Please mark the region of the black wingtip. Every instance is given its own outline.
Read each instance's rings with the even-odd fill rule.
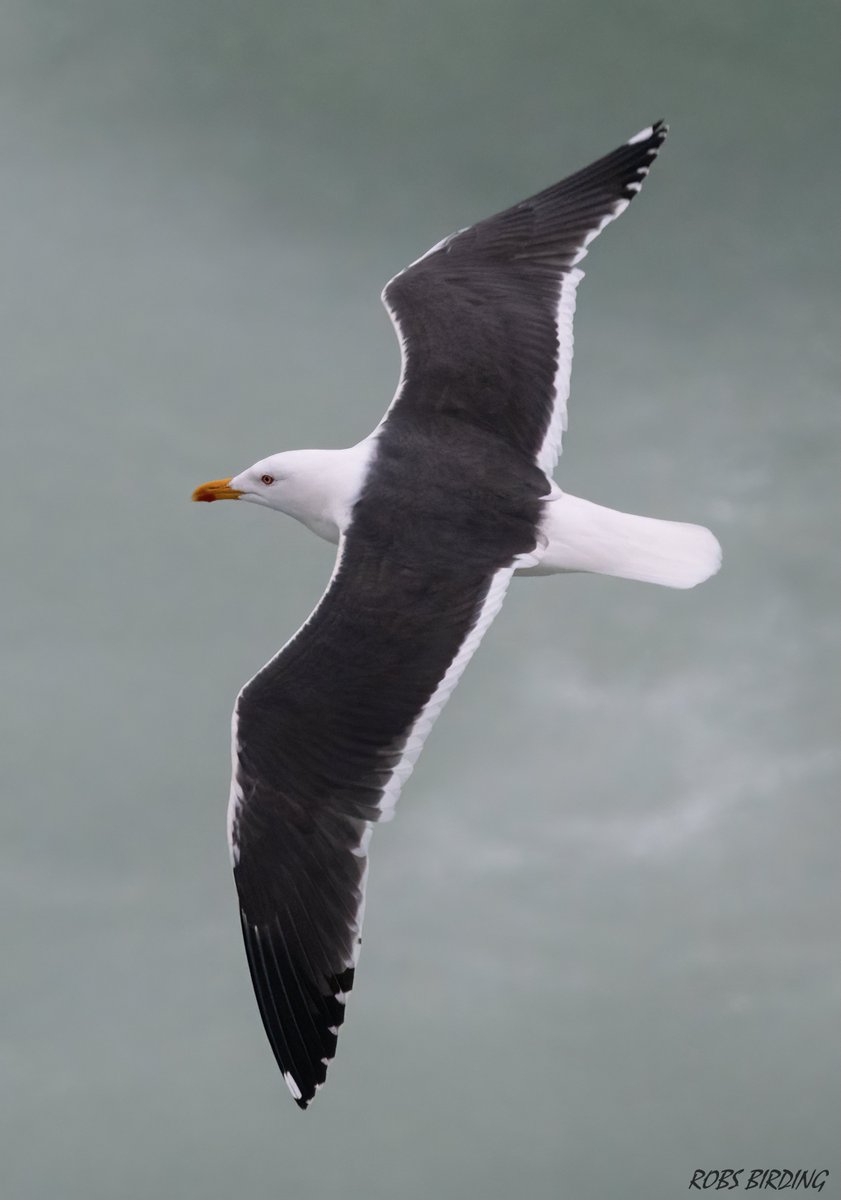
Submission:
[[[669,131],[669,127],[665,120],[660,119],[645,127],[628,139],[626,145],[633,146],[640,144],[648,144],[651,148],[658,149],[662,144]]]

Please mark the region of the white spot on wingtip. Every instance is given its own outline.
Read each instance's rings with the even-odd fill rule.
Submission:
[[[302,1097],[302,1093],[295,1080],[290,1073],[284,1071],[283,1076],[284,1080],[291,1094],[295,1100],[300,1100]]]
[[[627,143],[629,145],[637,144],[646,140],[652,136],[654,131],[652,126],[648,126],[629,139]]]

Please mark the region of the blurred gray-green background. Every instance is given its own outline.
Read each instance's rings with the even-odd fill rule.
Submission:
[[[426,0],[423,4],[329,0],[6,0],[0,7],[0,268],[2,272],[3,756],[0,1192],[5,1200],[227,1200],[231,1197],[671,1200],[701,1167],[830,1168],[824,1195],[841,1196],[839,880],[839,259],[841,6],[831,1]],[[392,824],[374,838],[365,953],[329,1083],[306,1116],[292,1106],[264,1039],[247,975],[224,839],[230,709],[237,687],[293,632],[323,590],[333,551],[292,522],[249,506],[191,506],[190,489],[280,448],[353,443],[377,423],[397,380],[398,350],[378,297],[384,280],[442,236],[582,166],[662,115],[673,132],[637,204],[593,246],[579,298],[571,424],[558,476],[565,489],[617,508],[711,524],[726,550],[723,574],[689,594],[589,577],[520,580],[429,743]]]

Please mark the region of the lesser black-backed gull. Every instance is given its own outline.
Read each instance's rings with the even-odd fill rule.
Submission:
[[[333,1057],[359,953],[371,828],[389,817],[434,722],[501,605],[514,573],[588,571],[684,588],[710,577],[721,564],[715,536],[702,527],[621,514],[563,493],[552,479],[566,425],[576,292],[589,243],[636,195],[668,131],[660,121],[594,164],[499,214],[445,238],[386,285],[382,296],[399,338],[403,365],[395,397],[374,433],[349,449],[290,451],[264,458],[238,476],[205,484],[194,492],[194,500],[242,499],[287,513],[339,547],[328,588],[304,626],[238,693],[232,723],[233,774],[228,813],[228,835],[249,967],[266,1032],[289,1090],[302,1109],[312,1100]]]

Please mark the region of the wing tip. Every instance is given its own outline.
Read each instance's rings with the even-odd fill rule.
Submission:
[[[291,1072],[287,1071],[282,1071],[282,1077],[297,1107],[305,1112],[314,1098],[320,1086],[318,1084],[313,1088],[308,1090],[306,1094],[302,1092]]]
[[[661,119],[642,129],[625,143],[625,147],[634,147],[636,151],[632,160],[630,174],[626,177],[622,190],[622,194],[613,212],[611,219],[621,214],[641,188],[646,177],[664,142],[669,130],[669,125]]]
[[[669,131],[669,126],[665,120],[661,118],[639,131],[626,141],[626,145],[635,145],[650,141],[654,143],[655,152],[661,146]]]

